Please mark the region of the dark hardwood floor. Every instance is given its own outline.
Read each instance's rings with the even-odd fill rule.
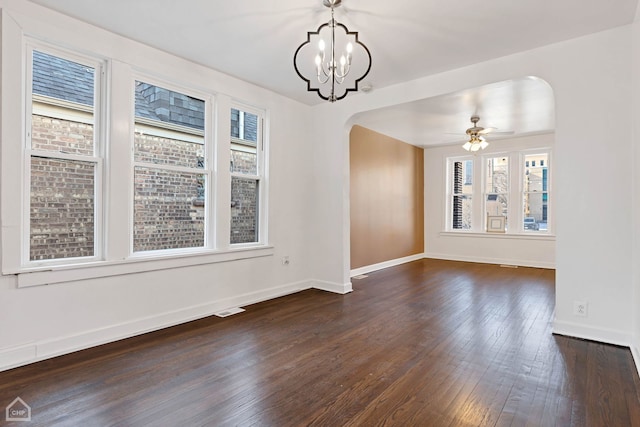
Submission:
[[[32,407],[32,422],[13,425],[38,426],[371,426],[640,426],[639,381],[629,349],[550,334],[554,301],[554,271],[431,260],[423,260],[369,274],[368,278],[353,281],[354,293],[342,296],[313,289],[248,307],[246,312],[226,318],[212,317],[0,373],[0,410],[4,407],[19,395]]]

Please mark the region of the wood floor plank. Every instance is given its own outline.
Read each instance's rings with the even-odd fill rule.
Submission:
[[[554,306],[554,271],[528,268],[502,268],[492,265],[426,259],[370,273],[367,278],[353,281],[354,292],[343,296],[313,289],[246,307],[247,311],[227,318],[207,318],[0,373],[0,409],[20,395],[32,408],[32,426],[353,426],[640,426],[640,381],[629,349],[555,335],[550,332]]]

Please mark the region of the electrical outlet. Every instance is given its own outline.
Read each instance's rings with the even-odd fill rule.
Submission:
[[[573,310],[573,314],[576,316],[587,317],[588,311],[587,313],[588,306],[587,302],[583,301],[574,301]]]
[[[290,264],[289,256],[284,256],[282,259],[282,265],[287,266]]]

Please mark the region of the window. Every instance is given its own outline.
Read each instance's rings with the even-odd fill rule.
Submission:
[[[525,155],[525,159],[536,159],[531,161],[531,167],[526,167],[524,171],[523,182],[523,192],[522,196],[523,204],[523,225],[525,231],[546,231],[548,227],[548,167],[544,166],[545,162],[548,166],[548,153],[542,153],[538,154],[529,154]],[[537,159],[539,167],[534,167]]]
[[[450,220],[451,228],[457,230],[467,230],[471,229],[472,223],[472,199],[473,177],[473,161],[468,159],[466,160],[454,160],[449,163],[449,174],[451,177],[449,196],[451,207]]]
[[[231,180],[231,211],[230,244],[249,243],[256,243],[260,241],[260,219],[263,184],[263,148],[261,127],[262,121],[260,113],[255,111],[249,111],[245,108],[231,108],[231,158],[230,162]]]
[[[206,160],[204,135],[205,121],[205,100],[141,81],[135,81],[135,101],[133,247],[133,252],[205,247],[205,227],[207,220],[205,206],[207,183],[211,181],[211,171]]]
[[[29,220],[26,224],[28,237],[26,263],[30,264],[74,258],[93,259],[100,256],[101,206],[101,180],[103,167],[100,112],[102,63],[86,58],[28,46],[27,51],[28,89],[25,152],[29,172],[27,178],[29,193],[26,201]]]
[[[486,216],[505,216],[505,226],[508,230],[509,180],[509,157],[495,157],[487,158],[485,162],[485,168],[486,168],[484,197],[485,203],[485,212]]]
[[[143,75],[124,62],[110,67],[105,61],[27,38],[24,49],[11,51],[11,61],[2,64],[13,80],[20,79],[21,110],[3,109],[3,134],[22,142],[20,150],[6,149],[1,153],[4,161],[3,182],[22,174],[11,191],[3,193],[3,206],[16,206],[6,214],[7,225],[2,235],[3,247],[20,249],[5,252],[2,258],[2,274],[16,274],[19,287],[63,282],[133,272],[151,271],[167,267],[167,260],[178,267],[252,258],[274,252],[267,244],[266,207],[267,184],[265,164],[264,111],[232,104],[232,108],[212,108],[214,95]],[[216,144],[211,124],[223,120],[232,124],[231,135]],[[218,167],[230,157],[231,169]]]
[[[504,216],[506,234],[539,233],[547,233],[551,230],[549,225],[550,217],[549,202],[551,198],[549,173],[550,150],[542,149],[538,151],[533,150],[508,152],[498,155],[476,156],[469,158],[447,158],[447,231],[467,231],[482,233],[487,232],[487,217]],[[477,203],[473,204],[473,200],[482,200],[482,207]]]

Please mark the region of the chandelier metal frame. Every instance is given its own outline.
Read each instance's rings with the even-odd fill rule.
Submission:
[[[369,50],[359,39],[358,32],[351,31],[343,24],[336,21],[334,17],[334,9],[342,4],[342,0],[323,0],[323,5],[331,9],[331,17],[330,21],[319,26],[317,30],[307,32],[307,40],[300,45],[296,50],[293,59],[294,68],[299,77],[307,82],[307,90],[311,92],[316,92],[320,98],[333,102],[345,98],[349,92],[354,92],[358,90],[358,85],[368,74],[371,68],[372,60]],[[368,65],[364,74],[360,77],[354,80],[354,86],[345,88],[344,94],[336,96],[336,85],[343,84],[345,79],[351,68],[351,51],[352,47],[350,42],[345,48],[347,52],[346,56],[343,54],[340,60],[336,60],[335,31],[337,27],[342,28],[347,36],[353,36],[356,44],[363,48],[368,58]],[[315,58],[317,72],[315,77],[320,86],[316,88],[312,87],[311,79],[305,77],[301,72],[297,64],[298,54],[304,46],[311,43],[311,39],[314,35],[320,37],[320,33],[325,27],[329,27],[331,31],[331,36],[328,59],[324,48],[324,43],[321,38],[319,48],[319,52]],[[329,86],[329,94],[325,96],[322,92],[328,82]]]

